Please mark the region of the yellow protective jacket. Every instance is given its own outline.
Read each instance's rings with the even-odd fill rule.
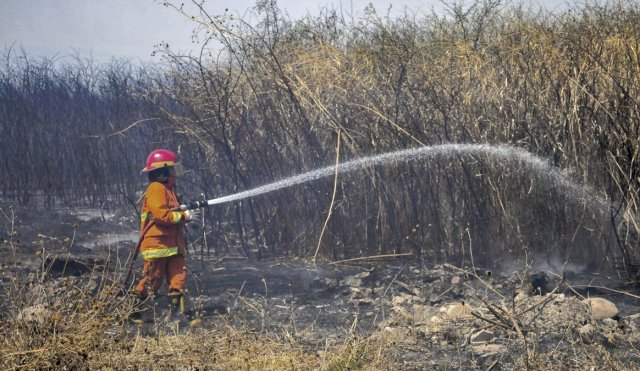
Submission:
[[[168,257],[180,254],[184,254],[186,244],[184,235],[185,213],[177,210],[179,203],[174,188],[160,182],[152,182],[148,187],[146,191],[142,207],[141,220],[141,231],[144,231],[152,220],[153,224],[145,234],[140,249],[141,254],[144,260]]]

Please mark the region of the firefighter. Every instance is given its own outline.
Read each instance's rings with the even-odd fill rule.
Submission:
[[[186,247],[184,225],[196,217],[196,211],[180,211],[175,189],[176,167],[176,155],[171,151],[164,149],[158,149],[151,152],[147,159],[145,168],[141,171],[148,174],[149,184],[144,196],[141,213],[141,226],[142,242],[140,246],[140,253],[144,259],[143,276],[133,291],[142,299],[156,294],[165,279],[168,285],[168,296],[173,297],[172,302],[181,301],[186,277],[185,252]]]

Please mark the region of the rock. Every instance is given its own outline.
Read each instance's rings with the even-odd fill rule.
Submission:
[[[420,301],[421,298],[411,295],[403,293],[399,293],[401,294],[394,296],[392,300],[392,304],[396,305],[400,305],[404,303],[411,303],[414,301]]]
[[[494,339],[496,335],[492,332],[487,330],[482,330],[478,332],[471,335],[470,339],[470,343],[475,345],[476,344],[483,344],[488,342]]]
[[[471,313],[472,309],[469,305],[463,302],[459,303],[453,304],[446,307],[445,311],[448,316],[452,318],[457,318],[469,315]]]
[[[462,280],[459,276],[455,276],[451,278],[451,284],[454,285],[460,284]]]
[[[589,298],[584,300],[581,302],[590,308],[592,317],[597,320],[600,320],[608,318],[618,318],[619,311],[614,303],[602,298]]]
[[[406,302],[407,300],[407,298],[403,295],[402,294],[400,295],[394,296],[391,301],[394,306],[397,306],[402,304]]]
[[[347,286],[352,287],[361,287],[362,285],[362,279],[359,278],[355,276],[349,276],[344,278],[342,283]]]
[[[500,353],[504,353],[506,350],[506,346],[501,344],[481,344],[477,345],[473,345],[471,348],[473,352],[481,357],[487,357],[496,355]]]
[[[330,287],[336,287],[338,284],[337,280],[333,278],[325,278],[324,281],[325,286]]]
[[[369,271],[365,271],[352,276],[347,276],[342,280],[342,284],[351,287],[362,287],[366,283],[372,283],[373,277]]]
[[[359,273],[352,277],[354,277],[359,279],[363,279],[366,278],[370,276],[370,272],[368,271],[363,272]]]
[[[374,300],[370,298],[363,298],[357,300],[357,305],[360,306],[372,305],[374,302]]]

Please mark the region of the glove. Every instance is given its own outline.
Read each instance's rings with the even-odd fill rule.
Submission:
[[[186,221],[190,221],[199,219],[202,217],[202,213],[201,209],[194,209],[192,210],[185,210],[184,212]]]

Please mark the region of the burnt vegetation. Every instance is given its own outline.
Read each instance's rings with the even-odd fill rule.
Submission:
[[[327,8],[317,16],[293,21],[272,0],[259,0],[248,18],[208,13],[204,2],[162,3],[193,21],[196,52],[185,55],[158,44],[156,64],[139,65],[117,60],[102,65],[79,57],[35,58],[14,48],[6,49],[0,67],[0,315],[0,365],[7,369],[148,368],[185,369],[376,369],[465,367],[486,369],[637,368],[640,325],[638,306],[640,166],[639,73],[640,4],[632,1],[614,1],[552,13],[491,0],[481,0],[465,7],[451,1],[446,14],[419,13],[393,18],[367,7],[358,18]],[[187,171],[178,182],[184,202],[203,194],[208,198],[233,194],[314,169],[393,151],[454,143],[487,144],[482,151],[435,150],[431,156],[371,166],[207,209],[205,227],[190,229],[188,312],[176,313],[162,297],[142,304],[121,292],[132,243],[125,238],[138,225],[131,208],[146,185],[139,172],[149,150],[166,147],[177,151]],[[132,324],[131,316],[146,314],[148,322]],[[594,295],[606,312],[591,303]]]
[[[521,161],[498,161],[490,155],[441,154],[422,161],[364,168],[357,172],[326,179],[212,208],[207,213],[208,242],[219,254],[236,250],[248,256],[313,256],[318,243],[320,256],[333,260],[373,255],[410,253],[423,263],[506,264],[512,260],[588,264],[595,269],[613,269],[633,278],[637,275],[638,211],[640,177],[639,56],[640,9],[635,2],[614,1],[601,5],[587,5],[554,14],[486,0],[464,7],[452,3],[446,15],[417,14],[394,19],[368,9],[357,19],[328,8],[318,16],[292,21],[271,1],[259,1],[253,11],[260,21],[250,23],[229,14],[209,14],[203,4],[165,3],[194,21],[194,39],[201,52],[184,55],[160,44],[157,65],[136,66],[122,61],[100,64],[80,58],[37,59],[13,49],[6,50],[0,72],[0,165],[2,198],[20,204],[53,207],[58,203],[103,206],[135,200],[145,181],[138,173],[148,151],[157,147],[177,148],[187,171],[180,186],[185,199],[203,193],[209,198],[233,193],[334,163],[340,147],[338,162],[396,150],[446,143],[508,143],[549,161],[573,181],[585,186],[589,195],[607,202],[598,208],[558,187]]]

